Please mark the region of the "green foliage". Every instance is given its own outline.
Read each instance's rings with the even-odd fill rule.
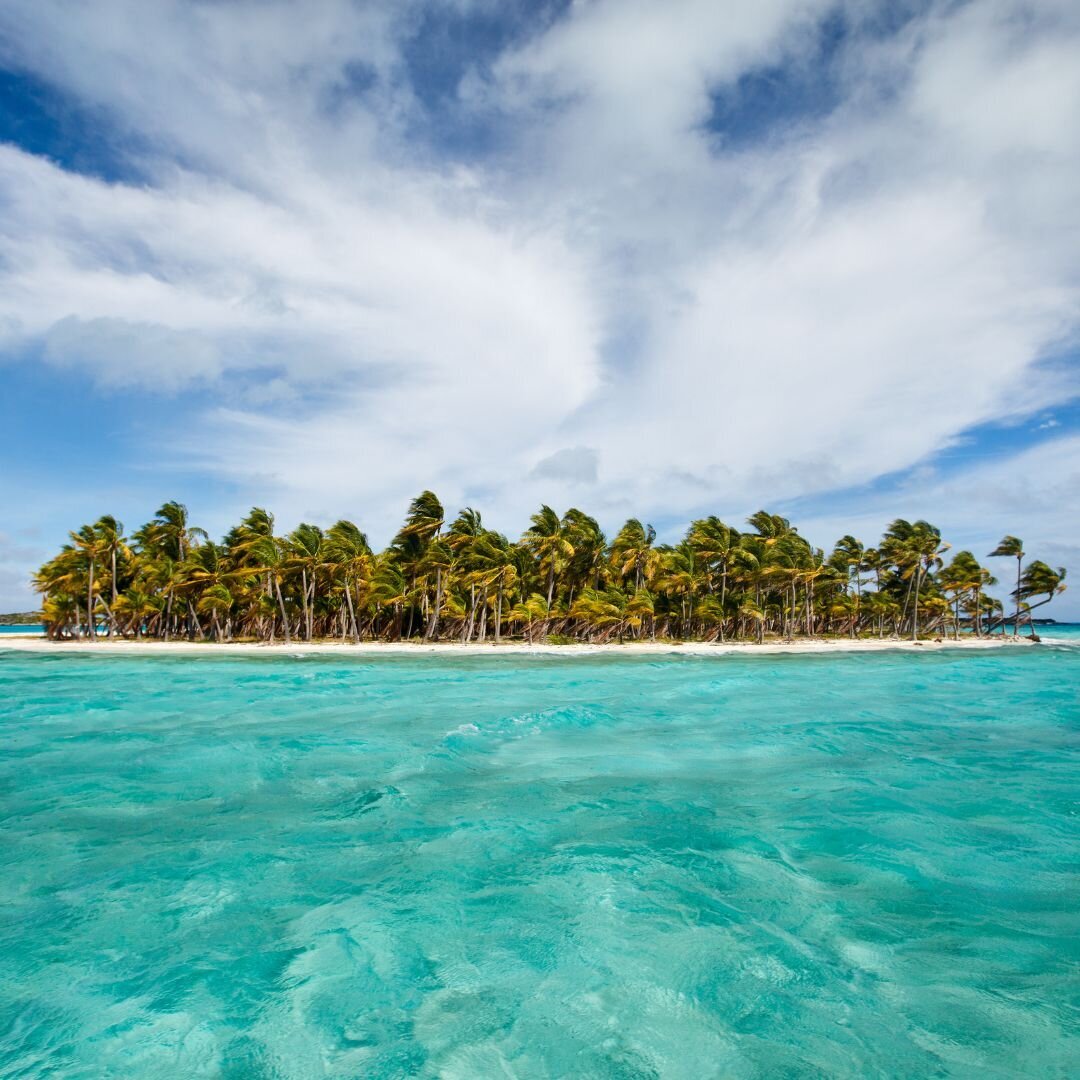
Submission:
[[[278,535],[272,513],[256,506],[217,543],[190,523],[186,507],[169,501],[129,536],[112,516],[81,526],[35,576],[48,632],[55,637],[96,635],[204,639],[283,639],[500,641],[509,637],[560,644],[633,640],[720,640],[794,636],[959,634],[963,625],[980,634],[1001,622],[1001,605],[985,593],[996,581],[969,550],[958,552],[947,565],[941,532],[927,521],[893,520],[875,549],[846,534],[828,554],[811,546],[787,518],[762,510],[751,515],[743,532],[712,515],[692,522],[678,545],[659,544],[653,526],[631,517],[609,543],[596,520],[575,507],[560,516],[550,505],[539,508],[518,542],[485,526],[481,514],[468,506],[449,521],[438,496],[426,490],[410,502],[405,522],[385,551],[373,553],[365,533],[351,521],[339,520],[327,528],[301,522],[287,535]],[[1009,535],[992,554],[1016,558],[1015,614],[1024,616],[1062,592],[1065,571],[1035,560],[1023,568],[1023,543]]]

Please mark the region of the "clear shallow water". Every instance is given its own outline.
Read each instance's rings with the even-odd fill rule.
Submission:
[[[998,652],[711,658],[394,658],[362,659],[50,657],[0,651],[0,1075],[182,1077],[677,1077],[1064,1076],[1077,1074],[1080,856],[1080,648],[1049,648]]]
[[[21,636],[29,634],[44,634],[44,624],[0,624],[0,635],[9,634],[16,634]]]

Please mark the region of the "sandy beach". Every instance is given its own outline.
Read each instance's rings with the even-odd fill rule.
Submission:
[[[510,655],[517,654],[570,656],[593,655],[664,655],[721,656],[737,654],[820,654],[898,650],[919,652],[949,649],[985,650],[1006,647],[1028,647],[1033,644],[1026,638],[999,637],[978,639],[912,641],[892,639],[824,639],[766,642],[704,643],[639,642],[560,645],[516,642],[490,643],[398,643],[364,642],[359,644],[323,641],[266,644],[250,642],[237,643],[137,641],[99,639],[95,641],[52,641],[8,634],[0,643],[0,649],[56,654],[68,654],[92,652],[131,655],[337,655],[350,656],[438,654],[445,655]]]

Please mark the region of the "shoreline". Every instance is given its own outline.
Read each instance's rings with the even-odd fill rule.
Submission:
[[[1035,643],[1026,638],[1010,638],[913,641],[892,639],[815,639],[781,642],[671,643],[667,642],[581,643],[559,645],[521,642],[486,643],[418,642],[302,642],[269,644],[252,642],[226,643],[175,641],[132,641],[128,640],[58,641],[7,634],[0,642],[0,649],[53,654],[100,653],[131,655],[290,655],[385,656],[396,655],[544,655],[548,656],[627,655],[690,655],[695,656],[814,654],[896,651],[924,652],[954,649],[981,651],[1009,647],[1029,647]]]

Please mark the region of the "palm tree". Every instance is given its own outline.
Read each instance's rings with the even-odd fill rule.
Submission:
[[[988,557],[1012,557],[1017,559],[1017,586],[1013,594],[1017,601],[1014,623],[1013,637],[1019,636],[1021,583],[1022,562],[1025,555],[1023,548],[1023,542],[1017,537],[1010,535],[1005,535]]]
[[[53,640],[57,640],[63,637],[68,627],[77,626],[80,617],[79,613],[78,602],[71,593],[57,592],[47,596],[42,605],[42,617],[47,637]]]
[[[862,605],[862,585],[861,572],[864,568],[866,552],[865,546],[850,534],[842,537],[837,543],[830,561],[833,566],[844,574],[845,579],[854,581],[856,591],[854,615],[851,621],[851,636],[855,637],[855,631]]]
[[[492,622],[496,643],[506,628],[521,627],[529,642],[556,629],[594,641],[630,634],[713,640],[730,629],[736,637],[844,632],[911,633],[949,629],[958,637],[963,613],[969,613],[977,635],[1002,607],[983,592],[994,580],[969,551],[959,552],[945,568],[941,532],[926,521],[893,520],[876,550],[844,535],[828,559],[781,516],[760,510],[748,520],[753,531],[741,534],[713,516],[695,520],[677,545],[657,545],[654,529],[630,518],[609,545],[595,519],[574,507],[559,518],[549,506],[541,507],[518,544],[485,527],[479,513],[466,506],[446,529],[442,504],[427,490],[411,502],[405,524],[385,551],[376,557],[359,527],[343,519],[326,529],[303,522],[285,539],[275,536],[273,515],[256,506],[216,544],[189,523],[186,507],[165,502],[152,520],[126,539],[121,523],[108,515],[78,529],[34,577],[49,637],[95,636],[98,616],[107,615],[110,635],[211,637],[216,640],[248,635],[273,642],[279,623],[287,644],[295,631],[311,641],[318,636],[411,638],[418,615],[426,640],[450,631],[465,641],[485,641]],[[1063,589],[1064,573],[1036,560],[1025,568],[1021,541],[1007,536],[994,554],[1018,558],[1014,627]],[[874,572],[874,591],[864,591],[863,571]]]
[[[603,532],[595,519],[576,508],[570,508],[564,515],[562,521],[564,534],[573,549],[573,554],[569,559],[564,572],[570,584],[572,602],[574,590],[584,588],[591,584],[595,588],[600,588],[605,576],[606,564],[606,542]]]
[[[1063,583],[1066,573],[1064,566],[1054,569],[1042,561],[1036,560],[1029,564],[1018,584],[1015,594],[1019,611],[1021,603],[1035,596],[1045,595],[1045,599],[1034,605],[1024,604],[1032,638],[1036,638],[1030,612],[1048,603],[1056,596],[1065,591],[1066,587]]]
[[[41,566],[33,579],[34,588],[46,597],[43,612],[47,635],[52,638],[59,638],[70,632],[74,637],[80,633],[81,619],[79,597],[86,594],[88,564],[82,551],[72,544],[64,544],[58,554]]]
[[[349,626],[355,643],[360,643],[360,631],[356,614],[357,592],[361,583],[370,577],[372,569],[372,555],[367,537],[353,522],[341,519],[328,529],[326,536],[326,558],[333,574],[341,578],[343,595],[345,599]]]
[[[104,553],[103,538],[92,525],[84,525],[76,532],[69,533],[74,549],[82,555],[87,568],[86,585],[87,637],[92,641],[96,639],[96,610],[98,581],[95,574],[98,562]]]
[[[130,557],[130,550],[125,543],[123,535],[123,525],[110,515],[105,515],[98,519],[93,528],[99,539],[99,548],[103,558],[108,559],[110,581],[111,601],[109,605],[109,638],[113,637],[116,629],[116,618],[114,611],[119,596],[118,577],[118,562],[121,557]]]
[[[495,605],[494,616],[494,630],[496,645],[501,639],[503,601],[511,595],[518,580],[518,573],[514,559],[515,549],[502,534],[486,529],[482,536],[478,538],[474,550],[479,579],[484,589],[493,596]]]
[[[413,632],[413,620],[418,598],[421,615],[430,610],[426,579],[423,565],[428,546],[440,535],[444,522],[444,509],[437,496],[429,490],[425,490],[412,500],[408,509],[405,523],[395,538],[392,546],[409,579],[408,614],[408,627],[404,636],[411,637]],[[434,606],[438,608],[438,597]]]
[[[282,581],[287,572],[289,551],[286,543],[275,537],[273,533],[274,517],[263,508],[255,507],[226,540],[237,557],[238,565],[256,574],[265,575],[267,592],[272,591],[282,620],[283,634],[287,646],[292,641],[288,617],[281,588]],[[273,641],[273,623],[271,619],[270,640]]]
[[[719,613],[719,639],[724,640],[723,616],[726,606],[728,579],[733,555],[739,545],[740,535],[738,531],[727,525],[714,515],[691,523],[688,537],[708,575],[708,585],[710,592],[715,590],[715,576],[719,572],[720,584]]]
[[[206,539],[207,535],[204,530],[189,525],[189,517],[187,507],[173,500],[162,505],[158,510],[154,519],[135,534],[135,538],[143,548],[155,549],[177,562],[182,562],[195,542]]]
[[[534,593],[527,600],[515,605],[510,614],[511,621],[522,623],[526,625],[527,638],[531,645],[534,640],[534,628],[537,621],[546,620],[551,607],[540,594]]]
[[[311,642],[314,599],[317,575],[325,563],[326,555],[324,548],[325,535],[323,530],[312,524],[302,523],[288,536],[286,543],[286,566],[300,570],[301,578],[301,601],[305,630],[305,641]]]
[[[199,613],[210,615],[215,640],[220,642],[222,638],[222,619],[227,619],[232,607],[233,599],[228,587],[223,584],[215,584],[208,587],[201,595],[196,606]]]
[[[692,632],[692,622],[695,610],[695,598],[701,590],[705,575],[698,566],[695,549],[687,540],[677,547],[664,552],[662,556],[662,568],[657,579],[661,589],[672,597],[679,599],[682,630],[682,637],[689,638]]]
[[[922,519],[914,523],[906,545],[908,553],[914,564],[915,579],[914,594],[914,605],[912,623],[912,640],[918,640],[918,620],[920,589],[927,576],[933,569],[942,565],[941,555],[951,546],[942,542],[940,530]]]
[[[972,628],[977,637],[981,634],[980,618],[982,590],[989,585],[996,584],[995,579],[978,562],[971,552],[964,550],[956,553],[948,567],[943,570],[940,577],[940,583],[945,589],[953,592],[954,620],[957,638],[959,635],[961,601],[967,596],[968,608],[972,613]]]
[[[375,558],[372,575],[367,590],[371,613],[371,628],[373,632],[381,614],[387,611],[392,613],[390,626],[385,628],[388,634],[401,639],[403,624],[403,608],[410,600],[409,586],[395,552],[385,552]]]
[[[151,621],[156,618],[160,620],[162,613],[162,600],[158,595],[145,591],[133,583],[118,597],[114,609],[118,618],[126,618],[127,622],[123,632],[138,638],[148,631]]]
[[[551,612],[558,569],[574,555],[574,548],[568,536],[569,528],[550,506],[544,504],[539,511],[531,517],[531,523],[521,541],[536,556],[542,570],[547,570],[547,611]]]
[[[632,573],[634,591],[640,590],[651,578],[660,565],[660,555],[653,546],[657,534],[652,525],[644,525],[637,518],[631,518],[622,526],[611,545],[611,561],[617,576],[625,581]]]

